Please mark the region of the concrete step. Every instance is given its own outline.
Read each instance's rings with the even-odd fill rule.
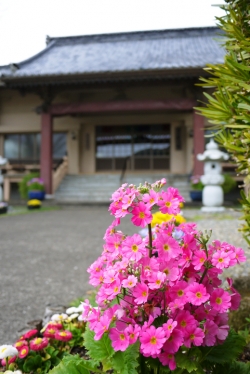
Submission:
[[[98,174],[89,176],[73,175],[67,175],[62,182],[55,194],[55,201],[61,202],[80,203],[78,202],[87,203],[108,203],[113,192],[120,187],[120,175],[104,174]],[[148,174],[145,173],[137,175],[133,174],[126,174],[123,180],[123,183],[134,184],[137,186],[141,183],[143,185],[145,181],[152,183],[165,177],[168,181],[167,186],[172,186],[179,189],[179,191],[186,201],[189,201],[189,185],[187,176],[176,176],[172,175],[164,176],[161,174]]]

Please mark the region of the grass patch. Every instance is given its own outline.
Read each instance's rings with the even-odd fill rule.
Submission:
[[[198,215],[194,215],[192,218],[188,217],[185,217],[185,211],[183,215],[188,222],[195,222],[197,221],[211,219],[220,221],[221,220],[233,220],[237,219],[237,218],[227,213],[223,214],[214,213],[210,213]]]
[[[28,214],[40,213],[45,211],[49,211],[58,210],[61,208],[58,206],[42,206],[38,209],[30,210],[25,206],[17,206],[13,207],[9,207],[9,209],[8,213],[4,214],[1,214],[0,217],[1,218],[13,216]]]

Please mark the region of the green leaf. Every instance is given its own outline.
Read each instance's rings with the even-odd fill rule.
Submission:
[[[111,342],[107,334],[105,333],[100,340],[94,340],[94,337],[95,333],[88,328],[86,328],[86,330],[84,334],[84,342],[85,346],[88,351],[90,357],[100,362],[105,361],[105,362],[113,356],[115,352],[111,346]]]
[[[77,355],[68,355],[63,358],[63,359],[58,366],[49,371],[49,374],[82,374],[99,373],[103,373],[103,371],[96,369],[98,368],[93,368],[93,367],[88,360],[83,359]]]
[[[177,353],[175,357],[177,366],[179,368],[186,369],[188,373],[192,373],[192,372],[197,370],[198,364],[195,357],[190,356],[189,352],[187,351],[186,353],[180,352]]]
[[[225,364],[236,360],[243,350],[245,345],[245,339],[231,329],[227,338],[223,344],[212,347],[200,347],[203,357],[205,356],[204,361],[209,361],[213,363]]]
[[[40,355],[36,355],[32,357],[29,357],[25,362],[24,367],[23,365],[23,370],[26,372],[36,371],[37,369],[41,368],[42,364],[42,359]]]
[[[119,351],[115,353],[111,360],[111,364],[113,369],[114,369],[117,374],[137,374],[138,372],[136,368],[137,368],[139,364],[138,360],[139,354],[139,342],[129,346],[124,352]]]

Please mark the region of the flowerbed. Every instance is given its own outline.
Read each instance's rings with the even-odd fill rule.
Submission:
[[[79,316],[60,318],[63,330],[54,324],[48,324],[36,342],[28,341],[23,350],[29,348],[30,362],[35,360],[37,350],[41,352],[39,361],[41,366],[37,372],[58,374],[62,373],[93,373],[108,372],[125,374],[196,373],[211,373],[238,372],[247,373],[250,368],[248,363],[239,363],[237,359],[245,345],[245,339],[229,329],[228,320],[228,311],[238,309],[241,295],[234,289],[231,278],[225,290],[219,277],[224,269],[246,260],[242,249],[218,240],[209,244],[210,233],[201,234],[194,223],[177,222],[175,218],[180,212],[180,204],[184,201],[177,190],[171,187],[166,190],[161,190],[166,183],[164,179],[151,185],[147,184],[137,187],[125,184],[113,194],[109,211],[115,217],[104,236],[105,243],[102,255],[89,267],[90,283],[97,288],[96,307],[86,299],[77,310],[83,313]],[[148,233],[144,238],[136,232],[130,237],[118,230],[121,218],[129,214],[136,230],[147,227]],[[23,360],[19,353],[15,351],[16,360],[11,364],[9,358],[6,366],[28,372],[29,367]],[[152,231],[153,210],[173,216],[169,221],[157,224]],[[18,344],[23,347],[22,342],[26,338],[18,340]],[[69,354],[78,351],[82,356]],[[64,336],[66,341],[58,338]]]

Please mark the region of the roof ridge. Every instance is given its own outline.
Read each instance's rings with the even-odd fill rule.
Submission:
[[[220,30],[220,28],[216,26],[207,26],[203,27],[195,27],[185,28],[167,29],[151,30],[137,31],[121,32],[109,33],[95,34],[83,35],[67,36],[53,37],[47,36],[46,41],[48,46],[54,41],[57,45],[62,43],[65,44],[65,42],[73,43],[78,41],[82,43],[95,42],[105,42],[119,40],[119,41],[133,38],[133,39],[162,37],[160,35],[172,34],[172,37],[177,37],[177,34],[182,34],[182,37],[187,36],[193,36],[197,31],[197,35],[200,35],[203,30],[204,33],[208,32],[209,34],[210,32],[214,33]]]

